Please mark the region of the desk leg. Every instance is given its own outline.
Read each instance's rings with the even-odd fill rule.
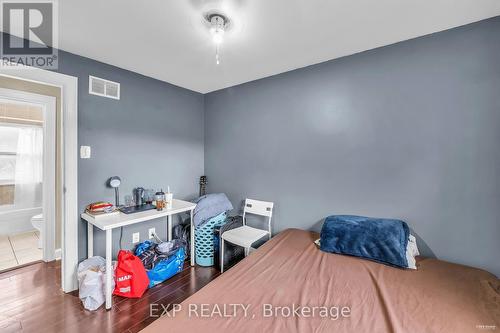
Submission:
[[[195,266],[195,237],[194,233],[195,231],[193,219],[193,210],[191,210],[190,213],[190,245],[190,256],[191,266]]]
[[[106,232],[106,308],[107,310],[111,309],[112,305],[112,279],[114,274],[112,267],[112,229],[108,229]]]
[[[87,222],[88,238],[88,258],[94,257],[93,256],[93,226],[91,223]]]
[[[167,218],[167,240],[170,241],[172,240],[172,215],[168,215]]]

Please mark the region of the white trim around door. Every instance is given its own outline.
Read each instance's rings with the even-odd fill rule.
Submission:
[[[50,96],[42,95],[15,90],[0,88],[0,100],[14,101],[42,107],[43,113],[43,180],[42,205],[43,209],[44,221],[41,234],[43,243],[43,260],[47,262],[55,260],[55,254],[56,204],[55,200],[56,196],[56,187],[55,183],[56,177],[56,98]]]
[[[37,83],[59,87],[61,91],[62,130],[62,146],[63,178],[62,185],[63,200],[62,207],[63,211],[62,218],[62,267],[61,271],[62,275],[61,279],[63,292],[69,292],[78,289],[76,271],[78,263],[78,225],[80,220],[78,210],[78,143],[77,139],[78,123],[78,78],[60,73],[30,67],[20,66],[15,67],[0,68],[0,75],[17,79],[25,80]]]

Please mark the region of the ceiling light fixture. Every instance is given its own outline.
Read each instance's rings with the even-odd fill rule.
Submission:
[[[219,52],[220,46],[223,42],[223,40],[226,28],[229,21],[226,16],[219,13],[213,13],[205,17],[210,24],[210,31],[212,35],[212,38],[216,48],[215,53],[216,64],[219,65],[220,63],[220,57]]]

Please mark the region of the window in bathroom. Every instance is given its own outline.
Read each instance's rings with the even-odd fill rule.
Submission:
[[[4,210],[40,207],[42,203],[43,156],[43,113],[41,107],[25,104],[0,101],[0,208]]]
[[[18,131],[16,127],[3,125],[5,126],[0,126],[0,205],[14,205],[15,181],[16,152],[18,137]]]

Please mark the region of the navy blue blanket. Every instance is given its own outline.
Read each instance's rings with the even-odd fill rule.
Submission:
[[[398,267],[407,268],[408,264],[406,256],[406,251],[409,234],[409,229],[406,223],[400,220],[346,215],[334,215],[326,218],[320,234],[320,250],[327,252],[350,255],[368,259]]]

